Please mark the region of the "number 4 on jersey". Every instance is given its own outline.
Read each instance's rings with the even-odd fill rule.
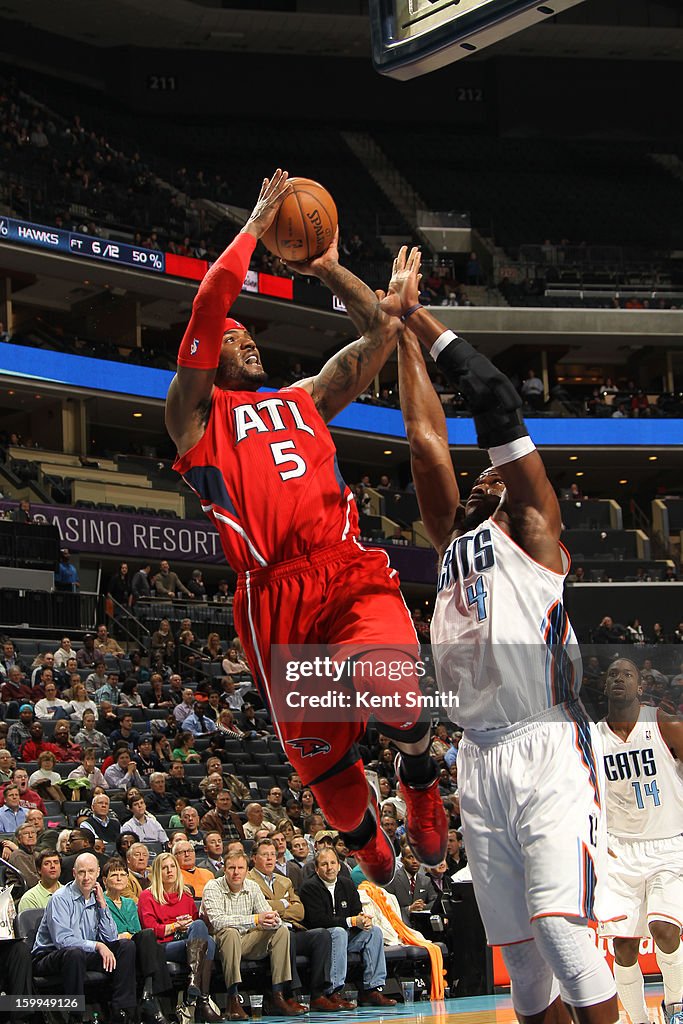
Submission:
[[[482,623],[487,617],[487,613],[486,600],[488,596],[488,592],[485,588],[483,575],[479,575],[473,585],[469,585],[466,589],[466,597],[469,608],[476,606],[477,614],[477,620]]]

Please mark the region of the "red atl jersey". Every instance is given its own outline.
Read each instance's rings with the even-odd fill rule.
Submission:
[[[304,556],[358,535],[358,519],[354,497],[339,473],[333,440],[309,393],[300,388],[288,387],[271,392],[213,390],[210,417],[204,435],[194,447],[175,460],[174,467],[200,498],[205,512],[218,530],[226,559],[235,570],[243,572]]]

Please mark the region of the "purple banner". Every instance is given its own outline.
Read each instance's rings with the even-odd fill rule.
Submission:
[[[225,563],[218,534],[208,520],[178,520],[85,509],[59,505],[44,505],[31,503],[32,514],[44,516],[47,522],[58,528],[62,544],[74,552],[113,555],[132,559],[153,561],[163,558],[184,562],[211,564]],[[403,581],[434,584],[436,580],[436,553],[430,549],[388,544],[378,545],[367,543],[367,547],[383,546]],[[0,509],[13,511],[17,506],[16,502],[0,501]]]
[[[58,529],[63,545],[74,552],[104,554],[153,561],[164,558],[180,561],[203,563],[224,563],[225,559],[220,545],[218,533],[209,522],[178,520],[85,509],[56,505],[43,505],[31,503],[33,515],[41,515]],[[18,505],[6,501],[0,503],[1,508],[14,510]]]

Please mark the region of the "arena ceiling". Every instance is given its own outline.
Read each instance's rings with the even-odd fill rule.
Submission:
[[[297,12],[227,9],[211,5],[215,0],[84,0],[71,0],[60,4],[47,0],[0,0],[0,17],[98,48],[125,47],[290,54],[368,58],[370,51],[368,15],[358,14],[359,0],[299,4]],[[588,0],[551,22],[544,22],[490,48],[479,60],[496,56],[547,56],[634,60],[683,60],[683,14],[678,0]]]

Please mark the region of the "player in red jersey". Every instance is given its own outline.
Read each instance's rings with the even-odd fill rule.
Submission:
[[[399,748],[398,771],[407,808],[407,828],[416,856],[434,866],[446,856],[447,822],[438,789],[437,771],[429,755],[430,730],[417,705],[419,648],[413,626],[386,553],[360,547],[355,502],[337,467],[335,449],[326,424],[366,389],[396,346],[403,325],[391,310],[391,296],[380,305],[375,293],[339,264],[336,239],[323,255],[294,269],[319,278],[342,300],[361,337],[330,359],[316,376],[276,391],[259,391],[267,379],[255,343],[242,324],[225,316],[241,289],[256,242],[270,226],[289,188],[287,173],[278,169],[271,179],[265,179],[256,205],[244,228],[209,271],[198,289],[166,403],[166,426],[179,451],[175,467],[197,494],[219,533],[226,558],[240,575],[234,603],[235,623],[253,671],[267,699],[289,760],[315,795],[330,824],[339,830],[369,877],[381,885],[394,875],[394,848],[379,826],[378,805],[368,786],[357,745],[370,712],[351,702],[358,693],[383,699],[389,690],[393,696],[376,714],[381,729]],[[341,690],[346,710],[321,722],[308,709],[294,708],[282,696],[289,693],[288,681],[271,654],[294,645],[319,645],[342,663],[363,667]],[[401,274],[418,276],[420,256],[402,249],[395,265]],[[402,666],[398,679],[384,675],[387,664]]]

